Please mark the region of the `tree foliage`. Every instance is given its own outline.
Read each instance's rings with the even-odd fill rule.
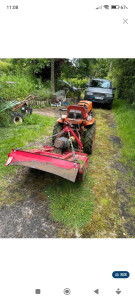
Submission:
[[[94,77],[99,78],[107,78],[112,80],[113,84],[117,89],[117,97],[119,98],[128,99],[130,103],[135,102],[135,59],[106,59],[98,58],[100,59],[88,58],[66,59],[64,58],[60,59],[54,58],[54,76],[55,84],[58,79],[63,79],[69,82],[78,87],[84,87],[87,82]],[[42,94],[41,90],[46,88],[51,90],[51,58],[25,58],[23,59],[0,59],[0,81],[15,81],[17,84],[11,87],[7,87],[0,91],[6,99],[10,97],[21,98],[30,92],[40,91],[40,94]]]
[[[130,103],[131,103],[135,102],[135,59],[131,59],[127,58],[129,59],[113,59],[112,62],[112,72],[111,76],[113,80],[115,80],[116,85],[117,89],[117,97],[120,98],[124,99],[128,99]]]

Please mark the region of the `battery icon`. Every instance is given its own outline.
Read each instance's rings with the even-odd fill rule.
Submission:
[[[112,4],[111,9],[119,9],[121,7],[118,5],[113,5]]]

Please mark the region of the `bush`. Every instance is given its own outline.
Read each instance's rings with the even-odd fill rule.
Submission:
[[[135,86],[133,85],[131,89],[130,88],[128,92],[127,90],[127,98],[129,102],[129,103],[134,105],[135,103]]]
[[[1,60],[0,61],[0,73],[4,73],[2,72],[7,73],[13,69],[13,68],[11,64],[11,63]]]
[[[76,78],[72,78],[71,80],[70,78],[70,83],[74,86],[78,88],[86,88],[86,83],[87,85],[88,79],[87,78],[81,79]]]
[[[52,92],[49,88],[46,88],[42,86],[42,88],[36,91],[37,95],[43,98],[41,99],[43,100],[50,99],[53,93]]]
[[[5,111],[2,113],[0,113],[0,127],[5,127],[9,126],[11,120],[11,116],[10,111],[6,112]]]
[[[35,85],[34,81],[30,76],[20,75],[11,75],[3,74],[3,77],[2,75],[1,79],[0,96],[5,99],[8,100],[12,100],[14,99],[19,100],[23,100],[27,95],[32,94],[35,92]],[[11,82],[15,82],[11,84],[6,83],[6,81]]]
[[[50,87],[48,82],[44,83],[42,83],[41,79],[35,79],[29,75],[21,74],[20,73],[15,75],[11,74],[9,75],[5,73],[4,73],[1,78],[0,83],[0,96],[6,100],[22,100],[24,99],[30,94],[38,95],[39,97],[43,97],[44,100],[51,98],[52,94]],[[6,83],[8,82],[13,82],[12,84]]]

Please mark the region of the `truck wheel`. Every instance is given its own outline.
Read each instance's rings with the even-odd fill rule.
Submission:
[[[85,130],[84,131],[82,134],[82,140],[83,148],[84,152],[88,154],[92,154],[93,146],[94,142],[95,134],[96,127],[94,123],[93,125],[92,125],[88,128]]]
[[[62,124],[58,122],[57,122],[54,127],[53,131],[53,135],[59,134],[62,130],[63,128],[63,124]],[[52,142],[54,145],[54,142],[57,136],[53,136],[52,138]]]
[[[113,101],[110,101],[112,102],[108,104],[107,107],[110,111],[112,108]]]
[[[24,120],[24,116],[22,114],[15,112],[13,114],[12,112],[11,118],[11,122],[17,125],[18,124],[22,123]]]

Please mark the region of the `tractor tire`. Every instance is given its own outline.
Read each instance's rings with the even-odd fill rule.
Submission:
[[[96,128],[95,123],[83,131],[81,140],[83,145],[83,151],[87,154],[92,154],[94,141],[95,136],[95,132]]]
[[[54,127],[53,131],[53,135],[59,134],[62,130],[63,128],[63,124],[62,124],[58,122],[57,122]],[[57,136],[53,136],[52,138],[52,142],[54,145],[54,142]]]
[[[13,112],[11,115],[11,122],[17,125],[23,122],[24,120],[24,118],[23,114],[21,114],[17,112]]]

